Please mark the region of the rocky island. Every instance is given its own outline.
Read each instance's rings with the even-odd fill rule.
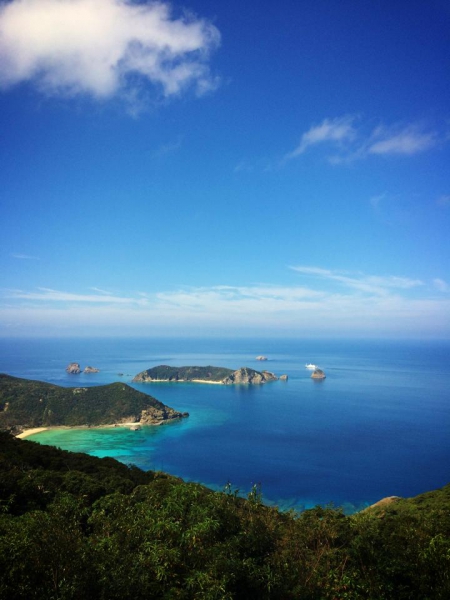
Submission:
[[[270,381],[274,381],[278,379],[273,373],[266,371],[259,372],[249,368],[243,367],[233,372],[221,382],[226,385],[237,384],[260,384],[265,383]]]
[[[161,424],[176,419],[187,417],[189,413],[181,413],[165,405],[153,397],[122,383],[116,383],[86,388],[66,388],[51,384],[13,377],[5,374],[0,374],[0,429],[7,429],[17,434],[26,429],[62,426],[96,426],[128,423],[153,424]]]
[[[316,380],[322,380],[326,378],[324,371],[318,368],[317,367],[311,375],[311,379],[312,378]]]
[[[235,384],[260,384],[277,380],[276,375],[267,371],[260,372],[250,368],[243,367],[235,371],[227,368],[210,366],[202,367],[195,366],[177,367],[172,367],[165,365],[160,365],[141,372],[133,378],[132,382],[185,382],[212,383],[228,385]]]
[[[80,364],[76,362],[71,362],[66,368],[66,372],[70,374],[79,374],[81,373],[81,369]],[[83,371],[83,373],[87,374],[92,373],[97,373],[101,371],[97,368],[90,366],[86,366]]]

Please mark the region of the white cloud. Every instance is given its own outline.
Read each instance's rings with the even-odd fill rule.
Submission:
[[[91,288],[100,294],[79,294],[60,291],[47,288],[38,288],[38,291],[8,290],[4,292],[3,296],[7,298],[34,301],[82,303],[95,303],[118,304],[143,304],[146,302],[143,298],[135,299],[131,297],[125,297],[115,296],[97,288]]]
[[[340,144],[354,139],[356,133],[353,124],[355,116],[345,116],[340,118],[328,119],[324,119],[321,124],[312,126],[309,130],[302,135],[298,146],[291,152],[286,155],[284,159],[292,159],[304,153],[311,147],[325,142],[335,144]]]
[[[302,274],[316,276],[325,280],[337,282],[347,287],[376,296],[386,296],[390,294],[392,289],[401,290],[407,290],[425,285],[421,280],[394,276],[369,276],[361,274],[352,275],[345,272],[326,270],[326,269],[304,266],[292,266],[291,269]]]
[[[443,280],[439,278],[434,278],[433,283],[436,289],[441,292],[446,292],[450,291],[450,286]]]
[[[152,333],[183,332],[197,334],[212,331],[237,335],[248,333],[263,335],[268,334],[293,335],[312,334],[367,335],[407,335],[450,336],[450,302],[448,294],[437,300],[435,290],[445,291],[446,283],[436,278],[431,289],[418,279],[393,276],[370,276],[307,266],[293,267],[296,272],[312,278],[308,285],[292,285],[282,286],[263,284],[243,286],[221,285],[206,287],[189,287],[153,293],[139,291],[134,294],[114,295],[97,287],[94,294],[75,293],[42,288],[35,291],[14,290],[3,292],[3,300],[0,304],[0,326],[5,332],[9,323],[15,323],[17,329],[29,333],[30,328],[39,327],[46,333],[71,329],[70,333],[85,331],[110,334],[114,333],[145,335]]]
[[[394,131],[390,128],[381,127],[376,129],[372,135],[372,140],[369,144],[367,152],[371,154],[385,155],[394,154],[413,155],[428,150],[437,144],[438,138],[436,132],[422,130],[416,125],[409,125],[400,130]]]
[[[372,196],[369,200],[369,202],[374,209],[377,210],[380,206],[381,203],[386,199],[387,195],[385,193],[374,196]]]
[[[175,140],[162,145],[153,153],[153,158],[161,158],[167,156],[176,152],[180,149],[182,145],[183,138],[180,134]]]
[[[444,141],[443,136],[436,131],[415,123],[411,123],[404,125],[394,124],[390,126],[379,126],[374,129],[363,123],[356,127],[356,116],[346,116],[332,119],[325,118],[320,125],[314,125],[301,136],[300,143],[295,149],[284,156],[284,161],[298,157],[319,144],[326,149],[328,161],[332,164],[343,164],[366,158],[370,155],[386,156],[393,155],[411,156],[429,150]],[[329,155],[330,151],[334,153]]]
[[[13,253],[12,252],[11,257],[18,259],[25,260],[40,260],[39,257],[34,256],[20,253]]]
[[[101,294],[109,296],[114,295],[110,292],[97,287],[92,287],[90,289]]]
[[[32,80],[42,92],[51,95],[71,95],[87,94],[97,99],[105,99],[119,93],[124,97],[136,99],[138,87],[132,79],[146,80],[158,88],[165,97],[176,95],[192,85],[199,95],[216,86],[218,82],[211,76],[208,65],[209,52],[219,45],[220,35],[217,29],[208,21],[190,16],[172,17],[169,4],[162,2],[134,3],[130,0],[13,0],[0,7],[0,83],[4,88]]]

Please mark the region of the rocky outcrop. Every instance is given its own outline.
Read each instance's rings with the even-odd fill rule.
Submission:
[[[288,375],[284,374],[280,376],[279,379],[281,381],[287,381],[288,379]]]
[[[177,411],[171,408],[166,406],[160,407],[150,407],[142,411],[139,421],[142,425],[158,424],[176,419],[184,418],[189,416],[188,412],[182,413]]]
[[[311,378],[318,380],[322,380],[326,378],[326,376],[323,370],[316,368],[313,373],[312,372]]]
[[[388,509],[394,504],[404,499],[398,496],[389,496],[391,497],[386,497],[363,509],[360,513],[371,513],[371,515],[380,518],[384,518],[386,514]]]
[[[79,363],[73,362],[66,367],[66,369],[67,373],[72,374],[80,374],[81,372],[81,368]],[[83,371],[83,373],[98,373],[100,370],[97,368],[90,366],[86,366]]]
[[[244,367],[237,370],[232,373],[221,382],[226,385],[237,384],[260,384],[265,383],[269,381],[274,381],[278,379],[274,374],[267,371],[259,372],[249,368]]]

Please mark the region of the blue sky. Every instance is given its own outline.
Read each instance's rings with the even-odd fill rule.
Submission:
[[[450,9],[448,2],[383,0],[219,2],[195,0],[184,5],[112,0],[15,0],[0,3],[0,92],[1,172],[0,335],[241,335],[450,337],[450,45]]]

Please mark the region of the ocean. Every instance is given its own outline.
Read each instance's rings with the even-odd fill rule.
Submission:
[[[450,483],[450,342],[436,341],[235,339],[0,339],[0,372],[66,386],[86,386],[123,381],[176,409],[191,413],[187,419],[158,427],[146,427],[136,432],[125,428],[50,430],[27,439],[101,457],[109,456],[144,469],[162,470],[190,481],[200,482],[214,489],[222,489],[228,483],[245,495],[255,483],[260,485],[265,502],[283,509],[304,509],[320,504],[342,506],[346,513],[354,512],[386,496],[395,495],[409,497]],[[258,386],[225,386],[189,383],[130,384],[137,372],[160,364],[175,366],[208,365],[236,368],[243,366],[289,375],[288,381],[277,381]],[[82,368],[88,365],[101,369],[97,374],[68,375],[64,370],[69,362],[79,362]],[[313,381],[304,363],[315,363],[326,372],[324,381]],[[267,355],[267,362],[256,361],[258,355]]]

